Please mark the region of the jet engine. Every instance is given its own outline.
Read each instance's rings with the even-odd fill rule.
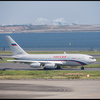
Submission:
[[[30,63],[30,67],[37,68],[41,68],[43,66],[39,63],[32,63],[31,65]]]
[[[44,68],[57,68],[57,65],[53,64],[46,64],[45,63]]]

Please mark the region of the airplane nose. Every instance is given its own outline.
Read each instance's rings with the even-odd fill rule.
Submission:
[[[97,59],[94,59],[94,63],[96,60]]]
[[[92,61],[93,63],[96,62],[96,59],[93,59]]]

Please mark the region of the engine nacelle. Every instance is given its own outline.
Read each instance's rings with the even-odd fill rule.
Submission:
[[[37,68],[41,68],[43,66],[39,63],[32,63],[31,65],[30,63],[30,67]]]
[[[46,64],[45,63],[44,68],[57,68],[57,65],[53,64]]]

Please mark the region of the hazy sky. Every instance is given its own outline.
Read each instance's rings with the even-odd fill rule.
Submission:
[[[3,24],[27,24],[31,23],[31,24],[35,22],[37,18],[44,18],[49,20],[50,21],[60,18],[64,18],[67,23],[71,23],[86,24],[100,24],[100,1],[0,1],[0,25]]]

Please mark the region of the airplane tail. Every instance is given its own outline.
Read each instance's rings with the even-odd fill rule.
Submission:
[[[17,55],[28,54],[14,41],[10,36],[6,36],[7,41],[9,45],[14,56]]]

